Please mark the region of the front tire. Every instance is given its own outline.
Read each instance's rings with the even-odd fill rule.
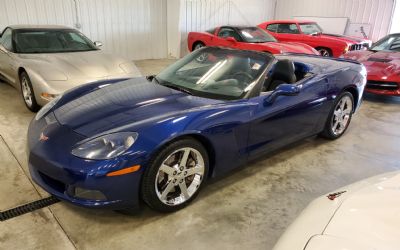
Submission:
[[[35,112],[39,111],[40,107],[37,103],[35,97],[34,91],[29,77],[27,73],[24,70],[20,75],[20,81],[22,97],[24,102],[26,106],[30,111]]]
[[[343,135],[347,129],[351,121],[352,116],[354,109],[354,99],[352,94],[346,91],[337,97],[333,107],[330,113],[326,122],[325,127],[321,135],[321,136],[332,140],[337,139]]]
[[[174,212],[188,205],[198,194],[204,183],[204,181],[208,175],[209,164],[208,155],[202,144],[195,140],[189,138],[174,142],[166,146],[162,149],[150,160],[143,177],[141,192],[143,200],[152,208],[161,212]]]
[[[328,48],[323,47],[319,47],[315,49],[319,52],[321,56],[326,57],[332,57],[333,55],[332,50]]]

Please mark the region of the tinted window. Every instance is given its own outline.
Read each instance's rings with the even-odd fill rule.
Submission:
[[[271,24],[267,26],[267,30],[268,30],[272,32],[277,32],[278,26],[278,24]]]
[[[189,92],[196,96],[219,99],[238,99],[242,98],[254,87],[257,80],[274,59],[272,56],[268,56],[255,52],[215,48],[216,47],[208,47],[196,51],[179,60],[167,68],[157,75],[156,80],[162,85],[175,89],[179,89],[185,92]],[[199,61],[199,56],[208,59]]]
[[[299,31],[296,24],[279,24],[277,31],[278,33],[295,34],[299,34]]]
[[[241,37],[239,35],[234,29],[230,28],[221,28],[219,32],[218,31],[218,36],[224,38],[232,37],[236,39],[237,41],[241,41]]]
[[[269,34],[265,31],[257,27],[249,27],[245,28],[239,28],[239,31],[245,41],[251,43],[259,43],[272,42],[276,42],[276,39]]]
[[[0,39],[0,43],[3,47],[9,51],[13,51],[12,46],[12,30],[8,28],[3,33],[1,38]]]
[[[19,53],[52,53],[73,52],[84,51],[97,50],[93,43],[79,32],[75,30],[69,29],[28,29],[26,30],[17,30],[15,35],[16,51]]]
[[[382,39],[372,46],[371,50],[378,51],[400,51],[400,35],[391,35]]]

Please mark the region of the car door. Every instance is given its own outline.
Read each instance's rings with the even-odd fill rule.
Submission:
[[[218,32],[215,41],[215,45],[218,46],[233,48],[237,48],[238,42],[242,41],[241,40],[241,38],[239,34],[233,28],[229,27],[221,27]],[[236,42],[227,40],[230,36],[236,40]]]
[[[327,100],[327,83],[326,79],[317,79],[317,77],[311,77],[301,81],[295,85],[299,88],[299,92],[294,95],[279,95],[272,103],[266,102],[271,96],[276,95],[279,90],[279,85],[276,90],[261,94],[259,97],[255,97],[253,101],[257,102],[251,118],[248,145],[249,153],[249,157],[252,158],[273,150],[319,132],[315,129],[320,123],[326,121],[321,121],[329,108]]]
[[[272,27],[271,24],[267,26],[267,30],[271,32],[276,39],[283,42],[299,42],[301,38],[299,29],[296,23],[280,23],[278,24],[274,24]]]
[[[15,75],[16,75],[14,67],[15,62],[13,53],[12,34],[12,30],[8,27],[2,34],[0,41],[0,73],[4,79],[10,82],[10,83],[15,84],[16,79]]]

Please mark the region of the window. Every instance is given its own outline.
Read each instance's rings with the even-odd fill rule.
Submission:
[[[252,43],[259,43],[272,42],[276,42],[276,39],[265,31],[257,27],[248,27],[246,28],[238,28],[239,31],[245,42]]]
[[[12,40],[12,30],[9,28],[3,32],[1,39],[0,37],[0,43],[5,49],[9,51],[13,51]]]
[[[294,34],[298,34],[300,33],[296,24],[292,23],[293,24],[288,23],[286,24],[279,24],[277,31],[279,33]]]
[[[398,35],[390,35],[382,39],[372,46],[371,50],[374,51],[400,51],[400,36]]]
[[[218,34],[219,37],[226,38],[231,37],[235,38],[236,41],[240,41],[242,40],[240,36],[234,29],[230,28],[222,27],[224,28],[221,28]]]
[[[97,49],[89,39],[84,36],[79,32],[75,30],[69,29],[26,29],[22,30],[16,30],[15,35],[16,53],[56,53],[75,52],[97,50]]]
[[[300,24],[300,27],[303,33],[309,35],[322,33],[322,28],[316,23],[303,23],[305,24]]]
[[[278,24],[271,24],[267,26],[267,30],[273,32],[275,32],[276,33],[278,28]]]

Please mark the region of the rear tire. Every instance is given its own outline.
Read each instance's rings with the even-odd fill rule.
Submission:
[[[28,74],[24,71],[20,73],[20,81],[22,97],[25,104],[28,109],[33,112],[36,112],[40,110],[40,106],[37,103],[32,85]]]
[[[167,145],[158,152],[155,155],[149,162],[143,177],[141,188],[142,199],[153,209],[163,212],[174,212],[188,205],[198,194],[203,185],[205,180],[208,175],[209,162],[207,152],[199,141],[188,138],[186,138]]]
[[[327,139],[333,140],[337,139],[343,135],[347,129],[351,121],[352,116],[354,109],[354,99],[352,94],[346,91],[345,91],[336,98],[335,102],[326,122],[323,132],[319,135]]]

